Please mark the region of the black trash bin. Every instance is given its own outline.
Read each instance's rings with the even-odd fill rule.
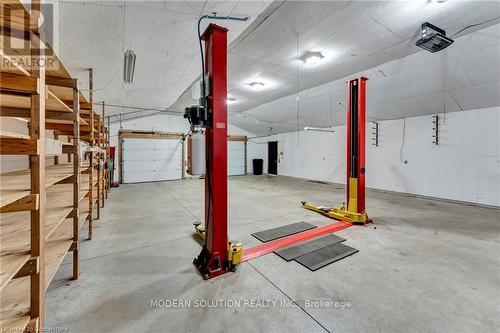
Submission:
[[[263,173],[263,159],[253,159],[253,174],[256,175],[262,175]]]

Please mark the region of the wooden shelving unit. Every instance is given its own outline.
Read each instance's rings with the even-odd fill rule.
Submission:
[[[106,188],[99,181],[105,174],[97,165],[104,164],[106,157],[104,140],[106,131],[102,122],[93,109],[91,92],[89,102],[78,89],[77,80],[72,77],[57,56],[50,56],[55,65],[46,68],[24,67],[12,61],[12,50],[3,50],[5,38],[16,39],[11,35],[1,35],[0,52],[0,116],[26,119],[29,128],[28,135],[8,130],[0,130],[0,154],[26,156],[29,160],[29,169],[0,174],[0,331],[36,331],[44,327],[44,306],[45,292],[66,255],[71,252],[73,257],[73,280],[79,277],[79,233],[85,222],[89,220],[89,236],[91,236],[94,207],[102,206],[105,195],[101,188]],[[8,1],[16,18],[0,16],[0,24],[9,31],[23,29],[27,26],[18,22],[37,22],[38,17],[32,17],[20,2]],[[40,46],[39,32],[34,27],[29,35],[31,60],[41,59],[36,51]],[[40,7],[40,2],[35,0],[30,4],[34,14]],[[90,148],[82,153],[82,139],[89,142]],[[46,158],[52,156],[55,165],[46,166]],[[46,138],[47,131],[54,133],[54,138]],[[67,161],[62,157],[67,154]]]

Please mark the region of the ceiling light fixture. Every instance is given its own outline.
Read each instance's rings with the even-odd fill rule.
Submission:
[[[124,82],[130,85],[133,81],[134,74],[135,68],[136,56],[133,50],[127,50],[124,54]]]
[[[330,127],[322,128],[324,127],[304,127],[304,131],[308,131],[325,132],[335,132],[334,128]]]
[[[265,84],[261,82],[255,81],[253,81],[248,84],[252,89],[257,90],[262,90],[265,86]]]
[[[306,51],[299,59],[301,60],[307,65],[313,66],[318,64],[324,57],[324,56],[321,52],[317,51],[318,52]]]

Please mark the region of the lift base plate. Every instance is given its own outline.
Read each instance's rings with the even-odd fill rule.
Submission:
[[[193,264],[197,267],[204,280],[210,279],[231,271],[227,267],[227,263],[221,263],[219,254],[211,254],[204,246],[201,252],[198,257],[193,260]]]

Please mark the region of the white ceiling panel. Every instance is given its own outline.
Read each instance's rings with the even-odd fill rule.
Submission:
[[[482,84],[465,88],[458,89],[451,92],[451,94],[464,110],[467,110],[492,107],[500,105],[500,82],[499,80],[491,82]]]
[[[87,68],[94,68],[94,100],[112,104],[161,109],[165,109],[176,101],[177,99],[199,74],[200,63],[196,27],[196,23],[200,15],[209,14],[215,11],[222,15],[247,15],[252,18],[246,22],[224,21],[223,25],[229,28],[228,41],[233,41],[272,1],[106,1],[73,1],[61,0],[59,4],[59,48],[58,53],[73,75],[78,78],[81,89],[88,90],[88,79]],[[123,85],[123,52],[131,48],[137,56],[133,85]],[[107,114],[113,114],[130,110],[118,108],[107,108]],[[210,21],[203,21],[203,30]]]
[[[229,28],[228,92],[237,102],[228,106],[232,122],[252,132],[289,131],[297,129],[295,91],[300,90],[300,125],[319,125],[326,120],[343,123],[345,116],[346,80],[358,75],[369,76],[368,97],[370,119],[386,119],[439,112],[439,108],[461,109],[498,104],[498,79],[500,75],[500,1],[449,1],[443,3],[433,0],[385,1],[159,1],[124,2],[82,2],[61,0],[60,5],[59,38],[61,59],[78,78],[81,89],[88,88],[86,68],[94,67],[95,101],[182,112],[184,107],[193,103],[189,87],[199,75],[200,62],[196,33],[196,21],[199,15],[216,11],[220,14],[251,15],[251,22],[217,22]],[[443,52],[431,54],[414,46],[420,24],[426,21],[439,25],[451,35],[468,26],[473,25],[456,36],[456,42]],[[137,56],[134,84],[128,86],[122,83],[123,52],[132,48]],[[307,51],[320,51],[326,56],[318,66],[312,68],[296,58]],[[267,89],[257,92],[247,87],[250,81],[264,81]],[[108,108],[109,115],[125,110]]]
[[[242,40],[233,45],[229,54],[229,75],[228,80],[232,95],[238,101],[230,106],[230,113],[241,112],[280,98],[299,90],[307,89],[369,69],[415,53],[422,50],[414,45],[422,23],[428,21],[443,28],[450,34],[454,34],[468,25],[474,25],[456,36],[466,35],[472,32],[500,22],[500,1],[453,1],[414,0],[410,1],[287,1],[273,7],[273,11],[260,14],[266,18]],[[326,56],[319,66],[311,67],[296,59],[307,51],[320,51]],[[252,81],[261,77],[270,81],[269,89],[262,90],[257,94],[248,89],[247,84]],[[464,48],[474,50],[476,42],[483,45],[482,36],[476,36],[469,46],[465,44]],[[416,66],[428,66],[429,57],[424,56],[422,60],[418,60]],[[172,110],[182,111],[186,105],[178,102],[172,106]],[[484,33],[495,35],[494,30]],[[491,43],[496,44],[488,37],[484,37]],[[456,87],[464,86],[461,81]],[[299,78],[297,83],[297,64]]]
[[[318,126],[325,127],[344,124],[347,89],[345,82],[351,77],[365,76],[369,78],[367,85],[367,120],[372,121],[427,115],[496,106],[500,105],[500,36],[496,34],[499,24],[456,39],[454,44],[444,51],[433,54],[423,51],[365,70],[325,84],[301,91],[299,95],[299,126],[297,126],[297,107],[295,95],[286,96],[245,111],[241,115],[231,114],[231,121],[236,121],[247,130],[262,135],[267,134],[272,126],[274,134],[283,131],[294,131],[305,126]]]

